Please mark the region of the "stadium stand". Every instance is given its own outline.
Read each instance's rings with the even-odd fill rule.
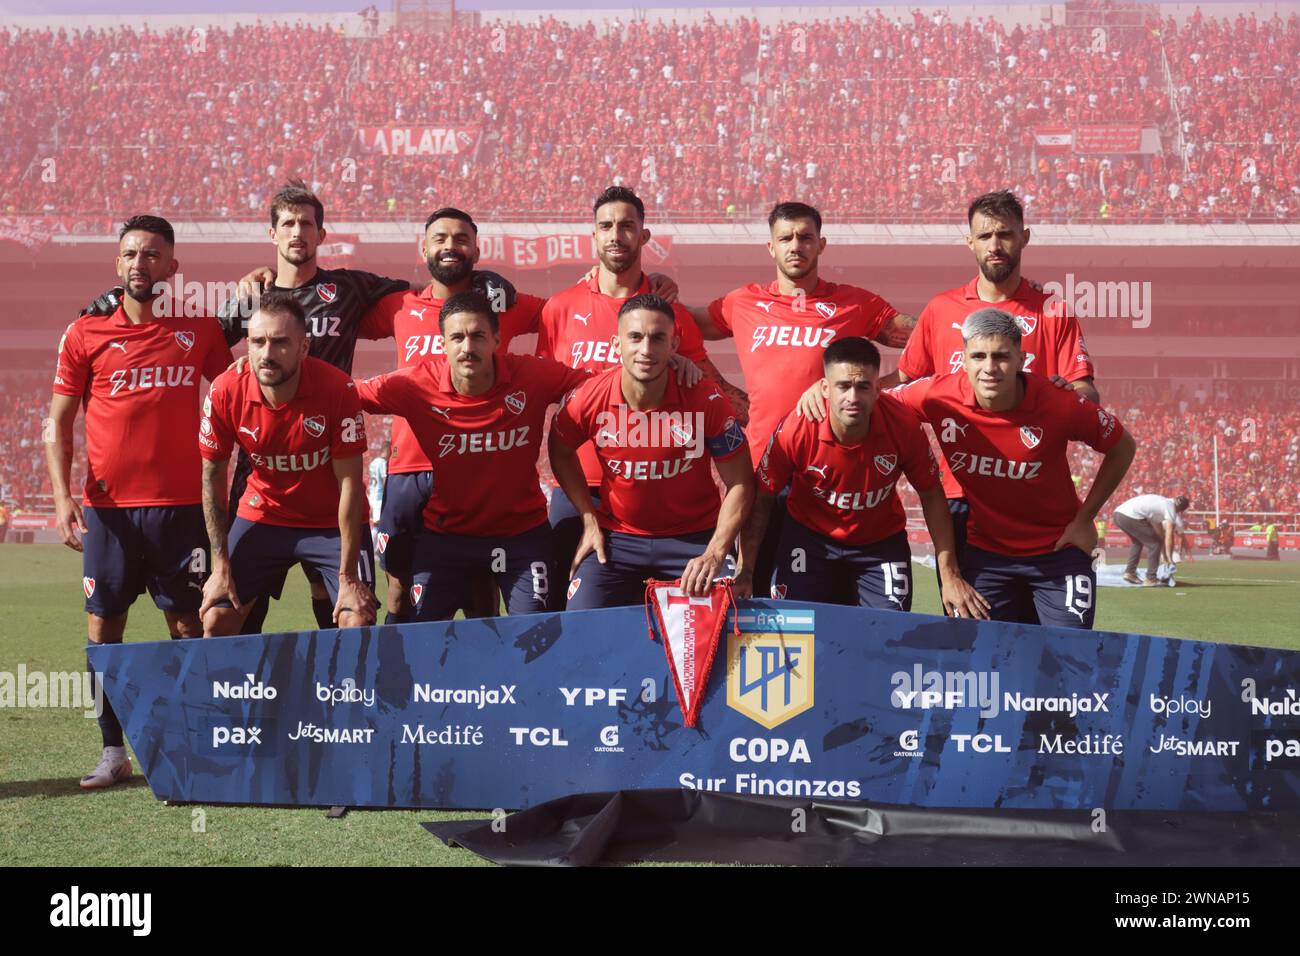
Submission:
[[[336,30],[286,24],[209,30],[198,44],[186,30],[0,30],[0,67],[11,81],[0,94],[0,189],[4,214],[42,217],[113,216],[148,207],[178,219],[260,219],[273,184],[294,173],[316,183],[334,219],[419,219],[439,195],[471,195],[482,218],[513,221],[571,221],[584,215],[592,181],[620,181],[640,189],[655,217],[682,220],[758,219],[776,195],[813,202],[838,221],[947,222],[959,219],[969,196],[1007,185],[1023,196],[1033,222],[1300,222],[1299,17],[1155,19],[1149,9],[1140,25],[1108,26],[1100,44],[1087,16],[1032,29],[916,11],[908,22],[868,11],[857,17],[763,25],[754,20],[622,24],[613,31],[546,18],[532,24],[464,21],[436,35],[395,31],[349,39]],[[1160,140],[1155,152],[1048,152],[1036,129],[1150,129]],[[453,130],[454,154],[409,156],[366,151],[360,137],[385,127]]]

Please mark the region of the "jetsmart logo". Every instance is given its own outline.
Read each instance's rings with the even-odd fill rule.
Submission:
[[[500,685],[499,689],[488,689],[485,684],[476,689],[440,688],[427,684],[414,684],[413,689],[413,703],[470,704],[481,710],[488,705],[517,704],[514,695],[517,685]]]
[[[999,675],[995,672],[979,672],[925,671],[918,662],[911,671],[899,671],[891,675],[891,705],[896,708],[946,709],[979,708],[981,716],[988,718],[996,717],[999,712]]]
[[[54,894],[50,899],[51,907],[50,926],[65,928],[92,927],[130,927],[136,937],[148,936],[151,931],[151,910],[152,898],[150,893],[82,893],[75,884],[68,893]]]
[[[1074,318],[1129,319],[1133,328],[1144,329],[1150,327],[1152,319],[1151,282],[1094,282],[1086,280],[1076,280],[1073,273],[1067,273],[1064,284],[1054,281],[1043,284],[1043,291],[1049,298],[1046,308],[1049,314],[1055,314],[1050,310],[1064,306]]]
[[[276,688],[258,681],[252,673],[246,673],[244,683],[236,683],[225,681],[213,681],[213,699],[239,699],[274,700],[278,695]]]

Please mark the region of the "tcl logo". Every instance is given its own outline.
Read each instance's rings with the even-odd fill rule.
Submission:
[[[957,752],[966,752],[968,748],[972,751],[978,753],[1011,753],[1013,749],[1003,743],[1001,735],[975,734],[954,734],[951,739],[956,743]]]
[[[556,728],[534,728],[512,727],[508,732],[513,735],[516,746],[523,746],[526,738],[532,746],[543,747],[547,746],[568,747],[568,741],[564,739],[561,730]]]

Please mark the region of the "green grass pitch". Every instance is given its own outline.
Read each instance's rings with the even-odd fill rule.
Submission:
[[[476,865],[482,861],[467,852],[449,850],[417,826],[421,821],[482,816],[461,811],[359,811],[331,821],[319,810],[168,806],[155,801],[138,770],[130,783],[100,792],[82,792],[76,782],[98,760],[99,736],[95,722],[70,709],[0,709],[0,865]],[[1200,561],[1183,564],[1177,589],[1101,589],[1097,628],[1285,648],[1300,648],[1300,630],[1294,624],[1295,607],[1300,606],[1300,562]],[[80,556],[59,545],[0,545],[0,671],[15,672],[21,662],[31,671],[78,671],[84,667],[85,626],[80,589]],[[267,630],[294,630],[313,626],[305,582],[300,574],[291,574],[284,599],[271,607]],[[126,640],[156,640],[164,633],[161,616],[146,599],[134,607]],[[915,611],[937,614],[938,603],[933,574],[917,567]]]

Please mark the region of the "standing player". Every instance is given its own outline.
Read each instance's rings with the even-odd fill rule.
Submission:
[[[706,594],[735,542],[753,500],[753,473],[744,451],[744,434],[726,397],[713,381],[681,388],[669,373],[669,362],[680,341],[674,308],[659,296],[644,294],[627,299],[618,313],[620,367],[598,375],[569,395],[553,421],[548,445],[554,475],[581,515],[583,533],[569,568],[568,610],[635,604],[643,598],[646,577],[681,578],[683,590],[695,595]],[[577,450],[593,441],[602,476],[599,511],[586,494],[587,480]],[[709,465],[712,461],[726,488],[721,504]]]
[[[770,284],[751,283],[715,300],[705,309],[691,309],[706,339],[737,338],[738,355],[752,402],[748,433],[752,464],[759,462],[776,427],[806,389],[817,385],[823,376],[822,353],[837,338],[861,336],[895,349],[905,346],[916,319],[897,312],[888,302],[868,290],[820,280],[818,261],[826,246],[820,212],[811,206],[795,201],[776,204],[769,214],[770,238],[766,246],[775,263],[776,277]],[[772,571],[772,561],[785,511],[785,497],[777,498],[768,531],[753,569],[761,592],[765,594]],[[886,377],[881,387],[894,381]]]
[[[263,293],[249,324],[249,361],[244,367],[227,371],[214,382],[198,434],[203,460],[203,509],[212,546],[212,574],[204,588],[202,612],[205,636],[240,634],[255,598],[279,595],[289,568],[300,563],[318,573],[333,603],[332,622],[343,628],[374,623],[373,562],[365,527],[365,503],[361,459],[366,443],[362,414],[352,379],[328,363],[310,357],[306,316],[294,296],[285,292]],[[226,484],[228,460],[235,444],[247,451],[253,466],[227,543]]]
[[[1096,514],[1121,482],[1136,452],[1135,442],[1114,417],[1081,394],[1057,387],[1050,379],[1021,371],[1024,363],[1019,325],[1010,313],[989,307],[968,315],[963,324],[964,372],[917,380],[892,392],[930,423],[970,505],[969,541],[960,562],[963,577],[990,603],[992,619],[1084,628],[1093,626],[1095,581],[1091,555],[1097,541]],[[1084,442],[1105,455],[1085,501],[1080,505],[1070,473],[1066,450],[1071,440]]]
[[[606,188],[594,201],[594,239],[599,263],[594,276],[549,298],[540,321],[537,355],[594,373],[620,367],[620,308],[633,296],[652,293],[651,282],[642,267],[642,251],[652,235],[645,227],[644,205],[632,190],[618,186]],[[747,409],[746,396],[725,381],[708,358],[698,326],[687,309],[679,305],[671,305],[680,345],[676,353],[700,367],[706,376],[715,380],[735,404]],[[570,565],[582,533],[581,503],[572,501],[565,487],[553,490],[549,510],[557,551],[557,563],[562,568]],[[578,451],[586,482],[585,497],[594,501],[603,480],[602,470],[590,445]]]
[[[423,532],[414,538],[411,559],[413,620],[445,620],[468,601],[476,576],[494,574],[512,615],[547,611],[556,568],[544,496],[536,475],[542,432],[549,407],[588,378],[588,373],[544,359],[507,353],[500,349],[499,317],[485,297],[472,291],[450,296],[437,315],[446,360],[431,361],[356,384],[364,410],[404,416],[423,455],[434,461],[437,479],[421,515]]]
[[[431,281],[423,290],[390,293],[365,315],[360,335],[364,338],[395,338],[397,369],[408,368],[444,357],[444,342],[440,329],[440,310],[452,297],[470,291],[481,274],[473,271],[480,255],[477,226],[469,214],[449,206],[435,211],[426,219],[423,250]],[[389,462],[384,511],[379,515],[379,557],[388,576],[386,624],[409,620],[412,579],[411,563],[414,543],[423,528],[423,516],[433,483],[433,465],[419,445],[404,417],[392,421],[392,455]],[[545,300],[520,293],[506,309],[495,312],[500,339],[499,351],[506,352],[513,337],[535,333]],[[491,575],[475,587],[474,599],[465,604],[468,617],[496,614],[497,594]]]
[[[121,643],[130,605],[146,587],[164,615],[171,637],[200,637],[199,596],[207,566],[207,542],[200,503],[200,464],[196,448],[182,438],[199,427],[200,377],[214,379],[230,362],[230,353],[214,318],[158,317],[161,291],[176,269],[173,229],[165,219],[136,215],[120,231],[116,269],[126,291],[120,305],[108,316],[84,316],[69,325],[60,343],[50,414],[52,433],[46,451],[60,537],[67,546],[83,553],[83,585],[90,643]],[[104,748],[98,767],[80,781],[84,788],[108,787],[131,776],[120,724],[106,698],[99,718]],[[75,417],[79,406],[85,404],[88,469],[81,508],[69,489]]]
[[[852,604],[879,609],[910,611],[912,602],[911,559],[904,512],[895,486],[904,474],[919,494],[935,548],[944,602],[957,608],[957,616],[986,617],[986,603],[962,579],[953,550],[951,521],[939,486],[938,469],[917,415],[892,395],[879,395],[880,354],[872,343],[860,336],[837,339],[824,351],[822,390],[829,414],[819,423],[790,413],[774,433],[756,471],[758,498],[740,541],[740,557],[735,587],[737,596],[749,597],[753,588],[752,563],[777,493],[789,486],[788,512],[777,551],[775,595],[791,600]]]

